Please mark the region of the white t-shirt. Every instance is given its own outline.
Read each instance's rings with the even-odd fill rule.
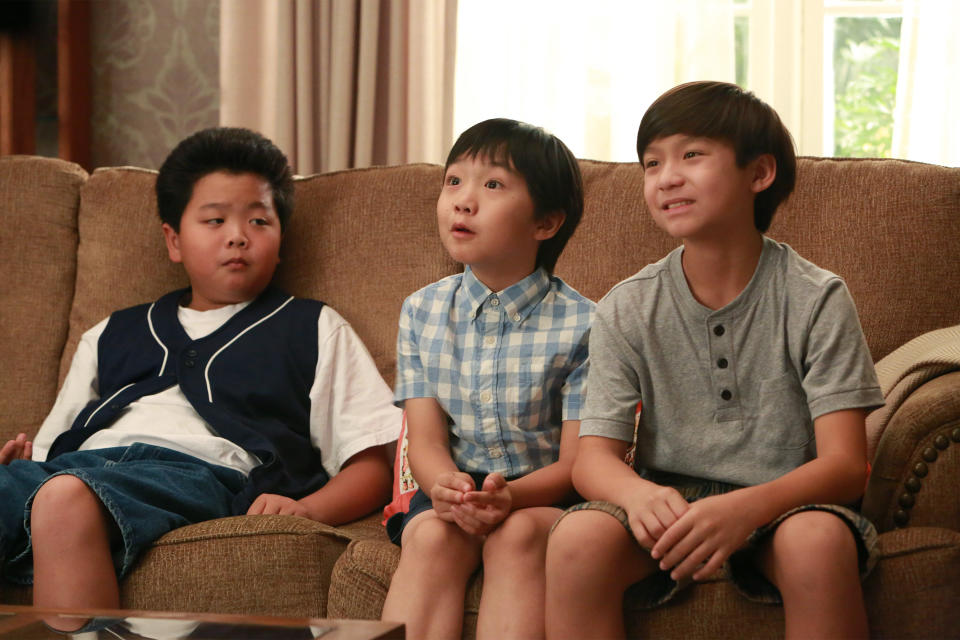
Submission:
[[[402,411],[393,405],[391,391],[380,375],[369,353],[350,325],[332,307],[324,306],[318,318],[318,358],[314,383],[310,391],[310,430],[312,446],[320,450],[323,467],[332,478],[347,460],[362,450],[396,441],[400,429]],[[234,443],[217,435],[193,408],[177,384],[159,393],[143,397],[129,405],[109,428],[100,430],[81,444],[80,450],[127,446],[139,442],[167,448],[191,455],[207,462],[232,468],[246,474],[261,463],[255,456]],[[82,336],[57,400],[34,440],[33,460],[43,461],[56,437],[70,428],[76,416],[92,400],[99,398],[97,367],[98,341],[108,322],[109,317],[93,327]],[[250,303],[246,302],[206,311],[178,307],[178,318],[188,336],[194,341],[213,332]]]

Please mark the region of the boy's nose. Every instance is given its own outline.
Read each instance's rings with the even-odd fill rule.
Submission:
[[[231,229],[227,239],[228,247],[246,247],[248,243],[248,240],[242,228],[237,228]]]
[[[661,189],[670,188],[679,185],[683,183],[683,178],[681,174],[672,163],[667,163],[662,168],[659,174],[659,185]]]

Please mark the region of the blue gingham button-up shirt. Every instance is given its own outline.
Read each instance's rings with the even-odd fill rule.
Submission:
[[[407,398],[434,397],[449,416],[451,451],[454,462],[462,471],[486,473],[500,472],[507,478],[521,476],[558,460],[562,420],[578,420],[585,393],[589,329],[596,304],[542,269],[498,293],[491,292],[467,267],[463,273],[448,277],[411,294],[403,304],[399,325],[395,401],[401,405]]]

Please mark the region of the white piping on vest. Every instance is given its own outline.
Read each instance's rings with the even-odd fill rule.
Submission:
[[[84,428],[86,428],[93,417],[97,412],[105,406],[115,397],[123,391],[128,388],[134,385],[134,382],[123,387],[113,394],[98,406],[88,417],[84,424]]]
[[[209,370],[215,358],[228,347],[246,333],[261,323],[265,321],[277,313],[281,310],[295,298],[291,296],[285,301],[269,314],[265,316],[245,329],[214,353],[209,360],[204,371],[204,377],[208,392],[208,402],[212,404],[212,390],[209,379]]]
[[[167,361],[168,355],[168,350],[159,338],[154,329],[152,318],[152,311],[156,303],[155,302],[150,305],[148,312],[148,326],[153,337],[163,350],[164,354],[163,360],[158,377],[163,375]]]

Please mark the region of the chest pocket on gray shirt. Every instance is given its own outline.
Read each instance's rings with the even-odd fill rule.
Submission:
[[[803,389],[794,374],[789,373],[777,377],[761,381],[760,386],[754,428],[756,440],[771,448],[792,450],[806,448],[814,438],[813,427]]]

